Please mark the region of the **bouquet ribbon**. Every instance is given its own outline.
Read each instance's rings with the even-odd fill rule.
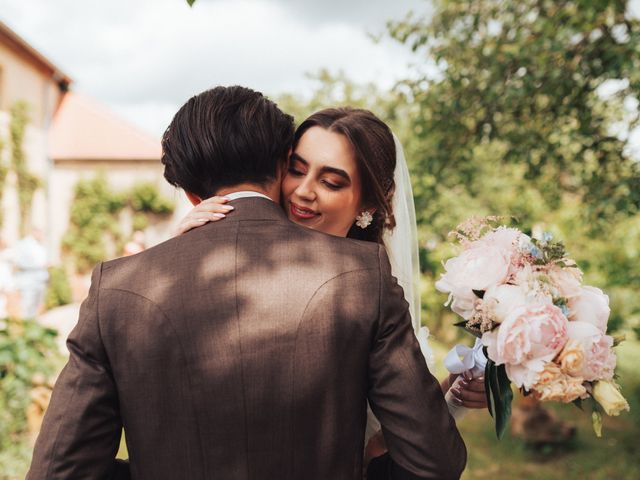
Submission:
[[[467,370],[471,371],[474,379],[484,374],[487,362],[487,359],[482,350],[483,345],[480,339],[476,339],[474,346],[470,347],[460,344],[455,346],[449,351],[444,360],[444,365],[450,373],[456,374],[460,374]]]

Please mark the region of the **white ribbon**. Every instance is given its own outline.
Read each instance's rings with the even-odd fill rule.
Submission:
[[[474,378],[484,375],[487,359],[482,350],[483,345],[480,339],[476,339],[475,345],[471,348],[464,345],[457,345],[449,351],[444,360],[444,365],[450,373],[456,374],[460,374],[467,370],[471,372]]]

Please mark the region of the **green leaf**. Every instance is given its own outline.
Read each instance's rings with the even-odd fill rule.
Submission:
[[[506,373],[505,365],[496,366],[492,360],[488,360],[485,372],[485,387],[489,411],[494,419],[497,438],[501,440],[509,423],[511,412],[511,405],[513,397],[513,393],[511,389],[511,383]]]
[[[196,0],[186,0],[190,7],[192,7]]]
[[[483,346],[483,352],[488,360],[485,369],[484,381],[486,400],[487,398],[487,406],[490,414],[493,418],[494,416],[492,404],[492,398],[489,380],[491,368],[494,363],[492,360],[488,359],[487,352],[487,348]]]

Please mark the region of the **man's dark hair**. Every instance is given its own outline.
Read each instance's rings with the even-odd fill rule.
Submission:
[[[266,185],[276,180],[279,163],[284,162],[293,141],[294,128],[293,117],[282,112],[275,104],[260,93],[241,86],[213,88],[193,97],[177,112],[162,138],[162,162],[165,167],[164,176],[170,184],[195,194],[204,199],[213,195],[221,188],[244,183]]]

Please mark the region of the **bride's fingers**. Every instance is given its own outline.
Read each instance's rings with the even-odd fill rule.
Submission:
[[[205,212],[201,214],[196,216],[187,216],[178,226],[173,236],[177,236],[187,232],[192,229],[199,227],[209,222],[213,222],[221,220],[227,216],[222,213],[207,213]]]
[[[486,407],[486,397],[484,385],[484,381],[481,379],[474,379],[470,381],[463,379],[451,388],[451,395],[455,404],[469,408],[482,408]]]
[[[200,213],[227,213],[235,209],[233,206],[219,203],[215,202],[206,203],[202,202],[192,209],[191,213],[189,215]]]
[[[196,206],[196,208],[200,206],[215,205],[222,205],[227,203],[231,200],[229,198],[221,196],[213,196],[215,197],[211,197],[204,200]]]

